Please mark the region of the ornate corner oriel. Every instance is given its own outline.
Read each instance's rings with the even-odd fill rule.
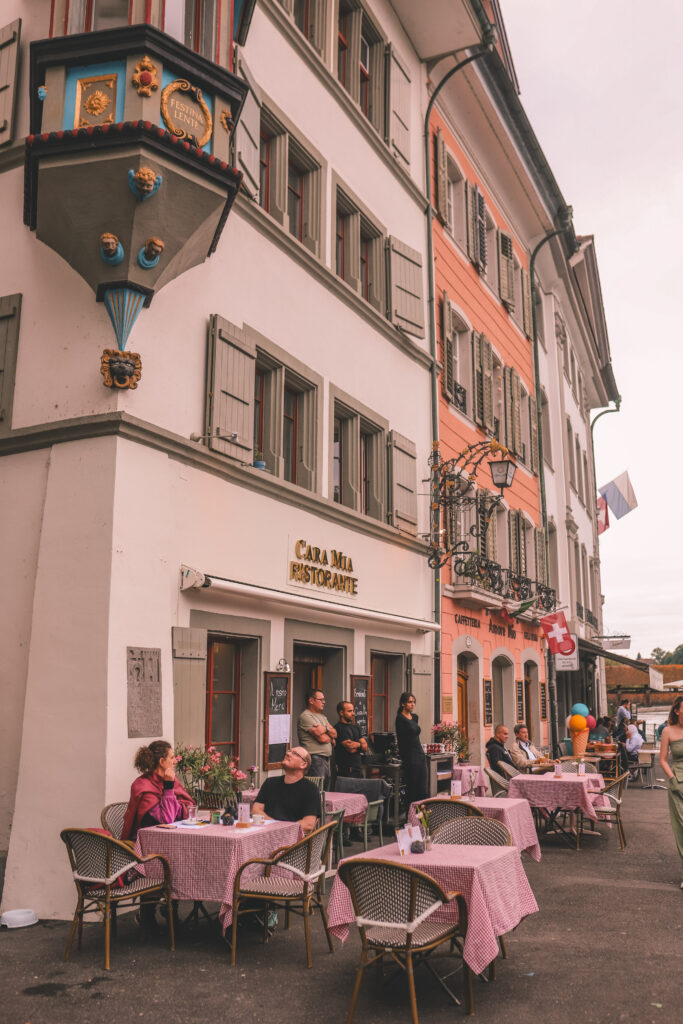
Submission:
[[[79,79],[77,83],[74,129],[85,128],[114,123],[115,117],[117,82],[118,76],[114,74]]]

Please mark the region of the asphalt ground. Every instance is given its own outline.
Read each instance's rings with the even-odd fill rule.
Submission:
[[[540,909],[507,937],[508,960],[499,960],[495,982],[474,981],[475,1015],[480,1022],[527,1021],[531,1024],[610,1024],[617,1021],[668,1022],[683,1018],[683,893],[680,889],[680,865],[669,824],[665,791],[628,789],[623,814],[628,845],[621,853],[616,829],[606,830],[603,838],[588,838],[578,853],[553,838],[543,842],[541,863],[522,858]],[[301,918],[294,918],[289,933],[280,927],[266,946],[259,930],[240,929],[237,966],[231,969],[227,947],[215,923],[203,921],[196,927],[185,926],[178,935],[175,954],[169,951],[165,934],[144,943],[131,913],[120,918],[118,935],[112,944],[112,970],[105,972],[102,924],[85,924],[82,949],[63,962],[69,923],[48,921],[23,929],[0,929],[0,1021],[4,1024],[104,1024],[139,1020],[164,1024],[197,1024],[216,1021],[320,1023],[345,1021],[360,950],[357,933],[329,954],[319,919],[313,919],[314,967],[307,969]],[[384,987],[370,976],[364,981],[355,1019],[359,1024],[411,1022],[405,980],[387,973]],[[464,1007],[455,1007],[423,967],[416,976],[419,1013],[422,1024],[465,1018]],[[181,904],[181,917],[186,917],[191,905]],[[456,991],[461,992],[461,976],[453,979]]]

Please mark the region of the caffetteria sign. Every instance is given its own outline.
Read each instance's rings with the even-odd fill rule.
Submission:
[[[311,586],[317,589],[327,590],[354,596],[358,595],[358,579],[353,574],[353,563],[351,557],[338,550],[322,548],[311,544],[306,539],[298,539],[294,545],[294,559],[289,561],[289,582]]]

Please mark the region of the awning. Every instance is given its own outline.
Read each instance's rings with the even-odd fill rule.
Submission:
[[[600,646],[592,642],[579,637],[578,640],[580,652],[586,653],[591,655],[608,659],[611,661],[626,665],[648,674],[649,672],[649,667],[646,663],[617,654],[613,651],[607,651]]]

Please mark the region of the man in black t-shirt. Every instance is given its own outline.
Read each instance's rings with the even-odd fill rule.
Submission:
[[[253,813],[262,814],[271,819],[287,821],[299,821],[305,834],[315,829],[317,819],[321,816],[320,794],[317,786],[303,776],[310,766],[310,754],[302,747],[295,747],[287,751],[282,763],[284,775],[266,779],[260,789],[253,806]]]
[[[335,759],[338,776],[360,778],[362,774],[361,767],[361,754],[367,752],[367,743],[354,719],[354,707],[351,702],[340,701],[337,706],[339,720],[335,726],[337,734],[337,742],[335,748]]]

